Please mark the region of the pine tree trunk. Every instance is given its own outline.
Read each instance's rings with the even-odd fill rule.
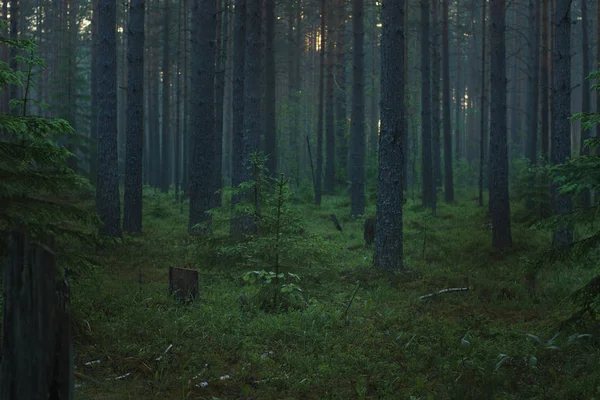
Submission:
[[[512,245],[512,240],[510,218],[510,203],[508,185],[507,111],[505,29],[506,25],[505,10],[505,0],[492,0],[490,8],[491,24],[490,33],[492,53],[491,58],[491,76],[495,79],[491,79],[491,95],[490,132],[490,182],[489,186],[490,206],[490,211],[492,223],[492,245],[497,248],[502,249]]]
[[[244,70],[245,66],[246,16],[247,12],[246,7],[246,0],[236,0],[234,20],[234,63],[232,93],[233,104],[232,137],[232,151],[231,155],[232,171],[232,187],[238,187],[244,180],[244,169],[245,167],[243,155],[244,139],[244,87],[245,75]],[[241,233],[241,228],[235,219],[231,225],[231,234],[234,235]],[[232,196],[232,207],[240,202],[240,196]]]
[[[316,161],[315,192],[315,205],[321,205],[322,189],[323,159],[323,139],[324,117],[324,97],[325,65],[326,39],[326,0],[321,0],[321,14],[320,37],[319,62],[319,83],[317,128],[317,132],[316,136],[317,140]]]
[[[451,109],[450,108],[451,101],[450,94],[450,78],[449,39],[449,6],[448,1],[443,0],[443,23],[442,27],[443,31],[442,36],[443,67],[442,65],[443,75],[442,79],[443,83],[443,118],[444,140],[444,198],[447,203],[454,202],[453,166],[452,149]]]
[[[571,33],[571,15],[570,10],[571,0],[556,0],[554,22],[556,26],[554,30],[553,68],[554,78],[552,105],[553,114],[551,131],[552,135],[552,141],[551,162],[553,166],[564,163],[571,155],[570,115],[571,95],[571,81],[570,77],[571,69],[570,39]],[[554,188],[553,204],[555,214],[559,215],[570,212],[572,207],[570,195],[562,195],[558,193],[559,188],[556,184]],[[561,226],[553,235],[553,245],[569,245],[573,239],[573,232],[566,227]]]
[[[124,203],[124,214],[123,229],[127,232],[141,232],[142,228],[142,166],[144,123],[144,56],[145,34],[144,28],[145,8],[145,0],[132,0],[129,12],[129,45],[127,51],[128,69],[127,123]]]
[[[325,102],[326,106],[325,115],[326,156],[325,175],[325,192],[333,195],[335,183],[335,146],[334,123],[335,119],[334,112],[334,46],[335,42],[334,23],[334,7],[330,0],[329,7],[329,11],[327,14],[327,34],[326,38],[327,42],[326,53],[326,95]]]
[[[433,0],[433,20],[432,61],[432,150],[433,172],[435,184],[435,188],[442,186],[441,152],[440,143],[440,125],[441,120],[440,115],[440,62],[441,62],[439,46],[440,42],[439,15],[439,0]]]
[[[436,206],[435,185],[433,173],[432,146],[432,130],[431,123],[432,119],[431,110],[431,71],[430,48],[430,0],[420,0],[421,18],[421,110],[422,177],[422,206],[425,208],[431,207],[434,215],[436,211]]]
[[[336,34],[336,48],[337,52],[336,57],[335,80],[335,112],[336,116],[335,133],[335,139],[337,151],[336,157],[337,163],[337,168],[336,172],[338,177],[337,181],[339,185],[345,184],[348,179],[348,133],[347,112],[346,89],[346,50],[345,46],[346,26],[346,15],[345,0],[338,0],[338,11],[336,14],[336,24],[337,29]]]
[[[266,89],[265,96],[265,153],[268,158],[265,165],[269,171],[273,176],[277,176],[277,149],[276,126],[276,73],[275,50],[275,41],[276,33],[275,28],[276,16],[275,11],[276,5],[275,0],[265,0],[265,22],[266,26],[265,35],[266,35],[265,58]]]
[[[365,134],[364,130],[365,126],[365,108],[364,75],[365,66],[364,61],[364,0],[353,0],[352,4],[353,46],[353,65],[352,88],[351,129],[349,171],[349,175],[351,182],[351,215],[362,215],[365,211]]]
[[[407,117],[404,103],[405,89],[404,74],[398,73],[404,66],[405,49],[404,2],[400,1],[384,1],[382,6],[381,79],[381,122],[376,213],[376,226],[374,260],[374,266],[390,272],[395,271],[403,268],[403,186],[404,182],[403,175],[405,150],[404,145],[405,134],[403,120]]]
[[[170,20],[171,8],[169,4],[169,0],[165,0],[164,7],[164,16],[162,29],[163,31],[163,48],[162,81],[162,137],[161,148],[162,152],[161,169],[161,192],[168,193],[171,182],[171,140],[172,138],[170,122],[170,84],[171,76],[170,43]]]
[[[588,113],[591,109],[590,104],[591,100],[590,91],[590,81],[586,79],[590,72],[589,49],[588,16],[588,9],[587,0],[581,0],[582,34],[582,65],[582,97],[581,110]],[[585,146],[585,140],[589,139],[590,135],[590,131],[581,129],[580,146],[580,154],[585,155],[589,155],[589,148]],[[582,205],[589,208],[591,201],[590,191],[586,189],[582,194]]]
[[[227,60],[227,30],[228,0],[217,0],[217,30],[216,37],[217,39],[215,93],[215,163],[213,197],[213,202],[211,208],[216,208],[222,206],[222,197],[219,191],[222,187],[223,177],[223,142],[224,135],[223,130],[223,126],[225,86],[225,68]]]
[[[207,234],[209,230],[197,229],[195,225],[210,221],[210,216],[205,212],[210,209],[214,186],[215,158],[214,154],[215,142],[215,122],[214,115],[215,109],[214,96],[216,22],[216,2],[212,0],[199,0],[193,2],[191,11],[192,19],[191,49],[192,59],[192,79],[191,86],[194,91],[190,105],[191,129],[193,133],[191,139],[192,149],[190,169],[190,195],[189,222],[188,229],[192,232]]]
[[[121,237],[120,214],[120,204],[117,153],[117,103],[116,84],[117,80],[116,59],[116,0],[99,0],[98,9],[98,85],[97,89],[98,107],[98,165],[96,195],[96,205],[99,217],[103,224],[100,230],[101,234],[113,237]]]

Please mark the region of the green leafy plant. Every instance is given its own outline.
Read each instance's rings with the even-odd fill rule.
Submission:
[[[26,230],[35,240],[53,240],[59,257],[72,266],[90,265],[89,260],[77,248],[77,243],[85,242],[97,244],[101,241],[96,235],[99,221],[93,209],[93,188],[87,179],[80,176],[67,166],[67,160],[74,155],[51,139],[55,132],[73,133],[73,129],[66,120],[26,115],[27,106],[33,85],[33,74],[36,68],[45,68],[43,61],[35,55],[37,50],[33,41],[21,39],[9,39],[0,37],[0,44],[18,48],[26,56],[17,56],[17,61],[26,65],[26,72],[13,71],[6,62],[0,62],[0,87],[3,91],[10,85],[25,87],[25,98],[10,100],[13,107],[21,106],[21,115],[0,115],[0,191],[0,232],[3,237],[12,229]]]

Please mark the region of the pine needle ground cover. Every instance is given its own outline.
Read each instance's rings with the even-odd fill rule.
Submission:
[[[475,200],[441,206],[435,219],[409,201],[405,207],[406,272],[391,279],[371,269],[372,250],[363,247],[363,219],[350,219],[346,197],[326,197],[321,208],[299,203],[305,231],[316,238],[317,247],[283,270],[299,275],[305,305],[282,312],[267,312],[253,305],[252,299],[260,293],[260,287],[243,281],[242,275],[253,268],[219,249],[229,245],[224,229],[209,240],[187,235],[187,216],[170,196],[145,193],[144,236],[127,236],[119,246],[93,254],[99,267],[72,279],[72,310],[75,322],[77,399],[346,399],[357,398],[416,399],[510,399],[536,398],[553,399],[597,398],[600,384],[600,344],[593,323],[560,327],[577,309],[568,296],[598,274],[596,254],[534,268],[549,243],[549,234],[514,223],[515,244],[509,252],[499,253],[489,246],[491,232],[483,209],[477,208]],[[168,295],[168,267],[190,264],[200,272],[199,297],[192,304],[180,304]],[[453,287],[469,287],[469,291],[451,292],[420,299],[424,295]],[[329,216],[336,214],[344,230],[337,231]],[[375,214],[372,204],[367,213]]]

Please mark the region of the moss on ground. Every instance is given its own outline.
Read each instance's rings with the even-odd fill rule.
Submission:
[[[77,378],[77,399],[344,399],[359,398],[410,399],[591,399],[600,393],[600,345],[595,336],[571,336],[586,333],[592,328],[574,327],[559,332],[558,325],[575,311],[567,296],[599,273],[595,257],[546,266],[532,274],[532,264],[548,246],[549,235],[515,223],[513,227],[514,247],[505,253],[490,248],[491,232],[484,213],[473,200],[441,205],[435,219],[409,201],[405,208],[405,256],[408,272],[389,279],[371,268],[372,250],[362,247],[363,219],[349,218],[349,204],[345,197],[325,197],[322,207],[300,204],[306,231],[322,238],[318,249],[306,252],[288,270],[300,275],[307,307],[280,313],[266,313],[244,303],[259,290],[242,282],[241,275],[253,267],[241,265],[218,250],[228,239],[204,240],[187,236],[187,216],[169,196],[145,197],[144,236],[127,236],[121,246],[94,254],[101,267],[77,276],[72,283],[72,308],[75,324]],[[189,305],[179,305],[168,296],[168,266],[197,266],[200,276],[200,299]],[[467,292],[452,292],[422,300],[418,297],[444,288],[470,286]],[[344,229],[338,232],[328,217],[335,212]],[[100,364],[84,365],[98,359]],[[371,204],[367,214],[375,214]]]

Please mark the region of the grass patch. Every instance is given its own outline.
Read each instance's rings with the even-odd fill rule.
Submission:
[[[209,240],[187,236],[187,204],[182,210],[169,196],[145,197],[144,235],[127,237],[120,247],[94,255],[101,267],[77,277],[72,283],[72,311],[74,315],[77,371],[87,379],[77,379],[77,399],[211,399],[334,399],[365,398],[408,399],[545,399],[594,398],[600,382],[599,348],[596,336],[570,336],[589,332],[585,327],[559,333],[557,325],[575,310],[566,296],[598,274],[598,268],[588,259],[548,266],[531,275],[529,266],[549,244],[548,235],[515,223],[513,227],[514,247],[502,253],[491,249],[491,232],[484,213],[473,200],[439,205],[437,218],[431,217],[409,201],[405,209],[405,257],[410,273],[389,280],[371,268],[373,250],[362,247],[363,218],[350,218],[347,198],[326,196],[322,206],[298,204],[307,233],[320,237],[319,248],[295,258],[289,272],[299,273],[307,307],[269,314],[248,303],[261,289],[244,283],[240,276],[252,268],[219,251],[229,240],[222,235]],[[168,296],[168,267],[190,263],[199,269],[199,299],[190,305],[180,305]],[[419,296],[446,288],[468,286],[472,289],[419,300]],[[328,215],[335,213],[344,229],[337,232]],[[366,214],[375,215],[372,203]],[[97,359],[100,363],[85,365]]]

